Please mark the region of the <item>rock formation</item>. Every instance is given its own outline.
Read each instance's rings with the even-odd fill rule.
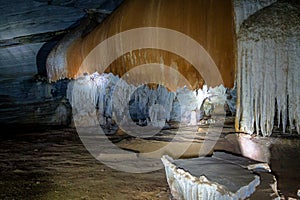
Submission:
[[[300,6],[299,1],[279,1],[257,12],[244,21],[240,29],[238,36],[238,64],[237,77],[238,93],[236,127],[238,130],[252,134],[255,130],[257,134],[265,136],[270,136],[275,125],[281,129],[284,134],[287,126],[290,131],[296,131],[300,134],[300,84],[299,80],[300,74],[299,66],[300,60],[299,56],[300,52]]]

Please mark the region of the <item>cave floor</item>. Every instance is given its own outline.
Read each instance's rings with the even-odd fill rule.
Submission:
[[[128,173],[115,170],[108,167],[97,160],[87,151],[79,138],[75,128],[63,128],[61,129],[48,129],[37,131],[15,131],[5,134],[1,134],[0,147],[0,199],[104,199],[110,200],[112,199],[153,200],[157,199],[166,200],[171,198],[170,191],[166,179],[164,169],[146,173],[136,174]],[[275,153],[284,155],[283,159],[271,155],[271,169],[275,174],[279,184],[279,189],[282,195],[296,198],[296,194],[295,190],[300,188],[300,176],[297,170],[300,168],[300,148],[299,139],[294,139],[295,143],[291,142],[284,142],[284,148],[275,148]],[[119,147],[137,152],[147,152],[159,148],[167,142],[172,139],[172,130],[164,130],[158,135],[146,140],[138,138],[134,138],[121,134],[109,136]],[[238,134],[234,132],[232,123],[225,124],[222,133],[214,149],[240,154],[241,152],[238,142]],[[201,143],[201,131],[194,147],[189,148],[182,157],[195,157],[198,143]],[[251,199],[262,199],[256,195],[256,197]]]
[[[1,173],[0,180],[0,199],[101,199],[106,200],[117,199],[169,199],[169,191],[164,172],[163,170],[142,174],[134,174],[117,171],[110,168],[93,158],[83,146],[75,130],[76,129],[61,129],[59,130],[48,130],[44,132],[36,132],[24,133],[11,136],[2,139],[0,143],[0,154],[1,160],[0,169]]]

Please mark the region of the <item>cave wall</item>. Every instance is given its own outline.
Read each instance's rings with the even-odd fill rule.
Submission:
[[[0,8],[0,111],[0,124],[10,124],[14,127],[16,124],[31,125],[65,125],[69,123],[70,119],[70,108],[68,103],[65,98],[66,92],[67,81],[62,80],[54,84],[49,84],[45,77],[46,72],[45,65],[47,55],[53,47],[70,28],[76,26],[77,21],[86,15],[84,9],[99,8],[106,10],[110,12],[117,7],[120,1],[91,0],[87,1],[81,0],[68,1],[60,0],[41,0],[37,1],[31,0],[14,0],[12,1],[1,1]]]
[[[231,0],[196,0],[192,1],[172,0],[151,0],[147,1],[131,0],[125,2],[110,16],[90,33],[83,37],[78,37],[77,33],[70,34],[61,41],[60,45],[55,48],[49,56],[47,61],[48,77],[52,82],[64,77],[73,78],[85,72],[91,73],[95,72],[94,66],[87,66],[85,71],[81,71],[77,74],[81,65],[86,57],[99,43],[112,36],[119,33],[136,28],[145,27],[159,27],[171,29],[183,33],[187,35],[199,43],[208,53],[216,64],[222,76],[225,86],[230,88],[233,87],[235,70],[235,45],[234,22],[233,9]],[[126,53],[112,62],[105,72],[112,72],[121,76],[126,72],[136,66],[149,63],[158,63],[166,65],[176,69],[188,80],[194,89],[202,87],[204,80],[191,63],[179,56],[168,51],[155,49],[138,49]],[[119,50],[117,46],[110,46],[107,51],[115,52]],[[165,82],[175,81],[179,78],[175,76]],[[153,39],[152,43],[159,43],[161,38]],[[168,36],[164,36],[163,40],[168,41]],[[125,42],[120,37],[120,43]],[[165,74],[163,68],[160,73]],[[157,76],[154,74],[149,74],[149,76]],[[107,59],[104,56],[99,59]],[[173,41],[174,44],[179,41]]]
[[[108,14],[119,6],[121,0],[91,0],[87,1],[81,0],[31,0],[27,1],[16,0],[2,2],[0,6],[0,90],[0,124],[17,124],[65,125],[69,123],[70,109],[66,94],[67,80],[60,80],[54,83],[49,83],[45,76],[47,72],[45,67],[47,56],[57,44],[65,44],[67,39],[69,43],[63,49],[63,56],[62,69],[66,69],[70,73],[65,76],[72,76],[77,73],[78,66],[82,60],[97,43],[116,33],[133,28],[145,26],[158,26],[165,27],[180,31],[188,35],[200,43],[207,50],[214,60],[222,73],[225,85],[229,87],[233,86],[235,78],[235,66],[240,67],[239,63],[243,54],[238,57],[237,53],[241,52],[240,33],[241,26],[245,30],[249,29],[244,22],[260,11],[271,6],[277,0],[250,0],[218,1],[214,0],[206,1],[190,1],[182,3],[178,0],[174,1],[149,1],[145,2],[135,0],[124,3],[107,19],[93,30],[95,24],[86,14],[85,9],[97,8],[102,12]],[[151,62],[162,63],[161,57],[163,57],[163,64],[172,65],[188,78],[195,89],[204,83],[202,78],[193,68],[191,64],[179,56],[166,51],[145,49],[134,51],[118,58],[105,71],[121,75],[136,65]],[[253,106],[243,106],[252,99],[253,93],[242,93],[239,87],[238,107],[237,130],[252,133],[254,129],[254,119],[246,116],[254,113]],[[294,73],[290,73],[287,80],[295,80],[286,85],[293,86],[289,91],[289,96],[296,96],[288,101],[299,102],[299,96],[293,94],[299,86],[297,80],[297,61]],[[289,108],[288,115],[295,118],[285,118],[286,123],[294,124],[299,129],[299,106]],[[291,52],[297,56],[299,49],[299,39],[298,35],[293,43]],[[276,113],[281,120],[283,115],[275,112],[267,117],[269,122]],[[285,105],[291,105],[285,101],[281,101],[281,113]],[[245,125],[241,125],[241,119],[247,119]],[[142,54],[143,59],[132,60]],[[289,48],[283,45],[273,49]],[[56,73],[53,80],[61,79]],[[271,21],[269,29],[275,28]],[[246,70],[244,75],[254,73]],[[238,80],[238,86],[243,83]],[[298,121],[288,121],[296,118]],[[196,9],[201,8],[201,13]],[[252,30],[257,30],[253,25]],[[248,45],[242,47],[250,48]],[[279,126],[283,123],[279,121]]]

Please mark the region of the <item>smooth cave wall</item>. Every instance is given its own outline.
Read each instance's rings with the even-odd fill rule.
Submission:
[[[99,43],[116,34],[131,29],[143,27],[160,27],[175,30],[185,34],[197,41],[208,53],[216,64],[221,74],[225,86],[230,88],[234,86],[235,75],[236,43],[233,5],[231,0],[191,0],[187,1],[183,0],[149,0],[145,1],[137,0],[125,0],[117,10],[116,10],[91,32],[85,36],[77,38],[67,50],[67,60],[66,65],[67,77],[71,78],[75,77],[84,59]],[[204,84],[204,80],[195,68],[185,59],[171,52],[157,49],[139,49],[126,53],[115,60],[104,70],[121,76],[129,70],[136,66],[148,63],[161,63],[174,68],[180,72],[190,83],[193,88],[200,88]],[[174,81],[178,77],[172,77]],[[89,73],[93,73],[92,69]]]

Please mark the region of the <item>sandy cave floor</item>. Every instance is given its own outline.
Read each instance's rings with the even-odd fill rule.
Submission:
[[[118,171],[110,168],[98,161],[88,153],[78,136],[75,128],[64,128],[62,129],[48,129],[36,131],[24,131],[20,130],[5,134],[1,134],[0,147],[0,199],[104,199],[110,200],[112,199],[147,200],[164,199],[169,200],[171,196],[166,179],[164,169],[152,172],[139,174],[134,174]],[[300,176],[297,170],[300,168],[300,146],[299,139],[286,142],[282,138],[281,143],[288,144],[282,148],[274,148],[274,153],[287,155],[283,158],[278,160],[275,155],[271,157],[271,168],[277,177],[280,191],[284,197],[291,196],[296,198],[294,191],[300,187]],[[164,145],[174,137],[174,131],[170,130],[163,130],[160,134],[149,139],[134,138],[127,135],[120,134],[109,136],[112,141],[116,143],[119,147],[137,152],[150,152]],[[238,142],[236,133],[233,132],[233,123],[225,124],[222,133],[214,149],[230,152],[237,154],[241,153]],[[195,157],[197,151],[201,145],[202,136],[199,132],[193,144],[182,157]],[[184,142],[186,138],[184,136],[188,134],[189,128],[187,128],[181,133]]]

